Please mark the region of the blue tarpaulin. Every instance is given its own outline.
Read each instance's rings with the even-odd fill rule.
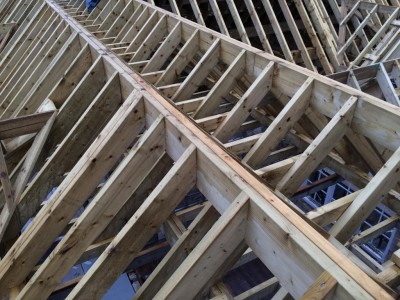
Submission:
[[[101,0],[86,0],[86,8],[89,10],[87,11],[92,11],[100,1]]]

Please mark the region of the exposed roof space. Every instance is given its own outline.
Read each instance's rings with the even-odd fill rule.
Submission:
[[[101,299],[104,295],[119,300],[125,287],[132,291],[124,296],[136,299],[285,299],[289,298],[390,299],[399,297],[400,253],[398,243],[400,156],[399,64],[400,6],[399,2],[331,1],[179,1],[103,0],[89,13],[84,0],[8,1],[0,3],[0,151],[1,188],[0,199],[0,295],[14,299]]]

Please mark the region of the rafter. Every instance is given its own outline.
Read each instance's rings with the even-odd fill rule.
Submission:
[[[18,29],[2,55],[0,75],[3,117],[16,116],[15,121],[53,102],[58,114],[33,168],[34,178],[25,188],[26,178],[20,181],[23,192],[1,243],[3,256],[0,262],[0,292],[6,296],[11,289],[19,298],[50,297],[70,268],[86,259],[99,257],[87,274],[68,285],[77,284],[68,298],[101,298],[123,272],[131,272],[151,237],[159,243],[147,251],[167,251],[167,255],[141,292],[143,297],[205,297],[249,247],[250,251],[240,263],[258,257],[276,280],[250,291],[250,296],[281,286],[275,297],[299,297],[317,289],[319,277],[327,272],[335,283],[334,294],[342,298],[389,299],[395,295],[387,284],[395,285],[397,270],[372,261],[361,243],[395,225],[400,208],[395,177],[389,175],[396,172],[400,126],[398,109],[367,94],[315,73],[314,64],[328,73],[338,67],[335,58],[337,35],[325,7],[317,0],[285,4],[286,11],[279,12],[283,2],[269,3],[272,23],[252,32],[246,27],[267,15],[262,2],[255,6],[231,1],[226,13],[221,11],[223,3],[214,1],[226,29],[246,33],[248,39],[279,34],[273,47],[278,55],[302,57],[307,70],[140,0],[129,1],[115,0],[103,2],[89,14],[82,0],[60,1],[47,0],[39,8],[28,0],[32,9],[31,20]],[[10,183],[17,178],[18,171],[25,168],[22,158],[32,135],[21,140],[5,141],[6,163],[13,166]],[[391,219],[377,224],[355,236],[348,249],[345,245],[373,209],[390,207]],[[302,212],[317,206],[308,194],[321,194],[338,181],[352,194],[334,201],[339,192],[332,191],[320,202],[326,204],[307,214]],[[208,210],[193,209],[188,217],[178,213],[194,198],[193,193],[207,203]],[[312,48],[305,51],[313,56],[308,61],[300,35],[315,32],[311,45],[320,45],[317,56]],[[361,32],[371,32],[391,17],[385,12],[386,18],[371,17]],[[192,7],[190,2],[166,1],[179,14]],[[345,233],[337,235],[342,244],[316,224],[327,229],[341,225]],[[397,69],[385,66],[385,72],[378,73],[381,83],[387,82]],[[358,54],[352,43],[345,52],[344,62]],[[276,22],[278,12],[287,19],[296,16],[288,26]],[[356,218],[348,218],[352,206],[367,207],[365,213],[357,209]],[[18,150],[11,163],[7,161],[8,150]],[[231,297],[229,292],[220,293],[213,288],[212,296]],[[209,17],[203,11],[209,1],[198,5],[202,17]],[[189,290],[187,282],[195,276],[199,279]],[[166,248],[161,227],[173,249]],[[232,10],[236,19],[227,19],[225,14]],[[0,196],[0,204],[6,206],[6,197]],[[309,177],[314,172],[328,177]],[[381,14],[384,6],[379,6],[374,13]],[[300,20],[307,23],[294,30]],[[195,221],[187,230],[186,222]],[[13,16],[23,13],[20,7]],[[376,277],[373,270],[383,272]]]

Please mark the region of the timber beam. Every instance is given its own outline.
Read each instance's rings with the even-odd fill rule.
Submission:
[[[113,223],[116,234],[91,268],[68,295],[69,299],[99,299],[140,253],[146,244],[195,186],[221,216],[217,222],[202,226],[203,233],[191,244],[184,238],[193,234],[193,227],[183,234],[147,285],[159,288],[159,293],[150,297],[171,299],[201,296],[219,281],[249,247],[274,275],[282,287],[278,293],[286,297],[288,293],[296,298],[316,290],[321,280],[334,283],[328,292],[339,298],[390,299],[395,296],[387,287],[383,288],[346,255],[347,249],[290,206],[287,197],[295,195],[306,178],[325,164],[340,166],[342,180],[368,183],[360,192],[356,192],[332,213],[333,232],[344,245],[369,214],[354,211],[365,203],[369,212],[381,204],[381,195],[395,194],[397,177],[389,176],[398,172],[400,137],[400,114],[397,108],[366,94],[244,44],[142,1],[111,0],[88,13],[81,1],[46,1],[31,21],[32,26],[13,37],[19,41],[3,51],[22,54],[22,57],[5,56],[2,61],[2,118],[21,117],[34,112],[49,98],[59,111],[43,148],[43,153],[34,166],[38,173],[24,190],[16,208],[22,224],[12,220],[2,242],[4,254],[0,263],[0,291],[5,294],[17,287],[21,287],[17,299],[47,298],[57,287],[61,279],[105,230]],[[153,177],[152,171],[166,156],[171,160],[145,197],[134,198]],[[186,257],[181,257],[167,281],[161,275],[187,242],[194,248]],[[260,168],[276,169],[287,159],[292,160],[281,169],[273,191],[271,181],[262,180]],[[125,222],[113,222],[128,202],[133,210]],[[372,144],[395,153],[386,161]],[[36,265],[57,239],[58,243],[37,270]],[[20,65],[30,66],[33,60],[36,70],[24,73]],[[312,11],[317,3],[311,0],[306,7]],[[47,22],[53,24],[54,32],[46,30]],[[187,282],[196,277],[195,287]],[[205,221],[200,217],[193,226]],[[25,49],[37,49],[34,55]],[[232,0],[230,10],[237,10]],[[225,147],[239,153],[239,158]]]

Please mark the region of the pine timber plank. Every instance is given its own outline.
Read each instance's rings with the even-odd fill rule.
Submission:
[[[313,79],[308,79],[296,93],[282,111],[258,140],[256,143],[246,155],[242,161],[255,168],[259,167],[265,160],[290,129],[300,118],[304,113],[309,104],[313,83]]]
[[[164,122],[163,118],[159,118],[150,127],[142,137],[135,149],[129,153],[125,160],[113,174],[104,187],[91,203],[83,215],[81,215],[74,225],[63,239],[58,245],[49,259],[44,262],[19,295],[20,299],[35,297],[45,298],[48,297],[61,280],[87,248],[94,242],[96,238],[106,227],[111,220],[108,216],[115,216],[119,210],[130,196],[140,185],[147,173],[156,162],[165,150],[165,145],[160,144],[160,136],[162,138],[164,134]],[[119,199],[118,203],[110,200],[114,199]],[[97,224],[93,229],[92,225],[93,223]]]
[[[348,127],[350,127],[357,102],[357,98],[354,97],[349,99],[333,118],[320,134],[294,164],[277,185],[276,189],[288,196],[292,195],[302,183],[311,173],[331,150],[335,144],[345,133]]]
[[[63,174],[71,170],[83,151],[89,146],[93,134],[99,133],[111,115],[117,108],[119,103],[114,100],[120,98],[120,91],[114,88],[119,88],[117,74],[107,82],[106,86],[102,89],[104,78],[98,68],[102,65],[100,58],[87,73],[87,78],[94,76],[96,84],[92,85],[93,89],[87,89],[87,86],[77,86],[76,93],[72,93],[69,100],[60,110],[55,123],[53,129],[45,146],[45,151],[54,151],[51,156],[44,164],[39,173],[28,187],[22,196],[19,206],[19,217],[22,224],[28,221],[42,201],[54,186],[58,186],[63,179]],[[11,239],[17,237],[21,227],[11,229],[6,239]],[[97,124],[91,123],[91,118],[96,118]],[[81,98],[78,93],[84,93],[87,97]],[[80,105],[73,105],[74,101],[80,101]],[[55,152],[54,149],[59,144]]]
[[[88,149],[87,156],[83,156],[59,188],[59,192],[53,195],[51,202],[54,205],[48,205],[41,211],[33,224],[20,236],[19,240],[24,244],[35,243],[36,247],[26,247],[21,248],[12,255],[3,258],[1,262],[0,290],[5,291],[9,288],[12,282],[21,282],[43,253],[52,242],[53,239],[63,227],[67,224],[69,220],[68,216],[72,217],[76,210],[80,206],[80,202],[84,201],[108,170],[112,167],[132,141],[135,132],[137,133],[141,131],[144,125],[144,115],[142,98],[133,95],[130,100],[125,102],[111,120],[104,130],[104,134]],[[54,230],[52,235],[46,228],[46,226],[35,226],[35,223],[53,223],[50,227]],[[61,200],[65,197],[77,200],[68,203]],[[86,178],[91,178],[91,181],[86,180],[84,184],[79,179],[82,175]],[[19,267],[17,268],[11,267],[22,263],[24,268]],[[31,256],[37,256],[28,259],[22,258],[26,255]],[[119,131],[119,135],[113,135],[114,131]],[[52,217],[45,211],[50,209]],[[79,184],[69,184],[70,181],[75,182]],[[43,243],[39,243],[39,239],[44,239]],[[46,229],[44,235],[40,230]],[[14,273],[18,268],[18,276]],[[127,116],[132,116],[132,118],[123,118]],[[53,217],[60,213],[58,218]],[[79,194],[79,198],[75,197]],[[13,246],[17,246],[18,242]],[[71,209],[66,209],[66,206]]]
[[[210,92],[203,100],[199,106],[198,106],[193,115],[193,118],[198,119],[204,118],[204,117],[213,113],[216,109],[224,96],[228,94],[234,83],[239,77],[239,75],[244,71],[246,61],[245,52],[241,52],[228,68],[225,72],[216,83],[213,87]]]
[[[256,80],[249,88],[242,97],[236,104],[234,108],[229,112],[227,116],[218,127],[215,132],[214,136],[223,143],[228,141],[247,118],[250,114],[253,109],[260,103],[269,91],[272,86],[273,77],[275,64],[273,63],[269,63]]]
[[[213,225],[219,216],[218,212],[213,207],[209,202],[200,212],[194,221],[178,240],[167,255],[141,287],[135,295],[134,299],[152,299],[165,283],[172,275],[178,267],[201,240]]]
[[[90,299],[97,297],[106,291],[119,276],[123,271],[126,266],[140,251],[151,236],[156,232],[158,228],[188,191],[192,188],[196,180],[196,175],[193,169],[193,164],[196,157],[196,147],[190,146],[179,159],[164,179],[159,184],[129,221],[99,258],[87,274],[83,278],[68,296],[69,299],[83,298]],[[139,237],[128,234],[138,226],[147,230]],[[91,280],[95,277],[102,281],[102,288],[97,287],[97,280]],[[101,270],[105,268],[110,276],[104,277]],[[127,252],[128,255],[124,256],[114,255],[120,252]]]
[[[46,112],[37,114],[5,120],[0,120],[0,138],[1,140],[5,139],[38,132],[46,123],[53,114],[53,112],[49,111],[51,112]]]
[[[15,210],[19,202],[21,196],[31,175],[46,140],[49,134],[53,124],[57,115],[57,111],[53,111],[47,121],[38,132],[33,142],[31,147],[26,154],[26,156],[13,186],[12,189],[13,199],[12,206],[6,205],[1,212],[0,219],[0,240],[2,240],[6,231],[7,227],[13,216]]]
[[[301,299],[332,299],[335,291],[334,291],[337,284],[336,280],[334,280],[328,272],[324,272],[314,283],[307,292],[303,295]]]
[[[329,232],[333,235],[340,241],[344,243],[350,238],[352,234],[375,207],[377,202],[398,182],[399,178],[397,174],[400,170],[399,165],[399,150],[397,150],[365,188],[347,209],[332,228]]]
[[[158,292],[154,299],[179,299],[185,297],[193,298],[202,290],[208,279],[213,273],[218,271],[224,260],[228,259],[232,252],[234,252],[244,237],[248,208],[249,208],[247,195],[240,195],[231,205],[205,236],[197,246]],[[190,282],[192,282],[190,292],[185,288]],[[234,237],[231,236],[234,232]]]
[[[239,164],[234,161],[230,161],[230,156],[227,156],[223,149],[220,148],[212,142],[212,139],[207,136],[195,127],[195,125],[187,120],[184,116],[179,114],[167,101],[159,97],[160,96],[148,87],[143,93],[148,93],[152,95],[152,97],[157,97],[159,103],[153,103],[158,109],[166,111],[173,112],[173,116],[168,118],[174,119],[172,118],[179,118],[180,121],[186,125],[179,129],[190,135],[187,131],[197,133],[194,135],[195,137],[199,136],[201,137],[201,141],[205,143],[210,145],[205,148],[204,149],[204,145],[194,138],[196,143],[196,147],[198,145],[202,146],[202,150],[199,151],[210,152],[206,151],[207,147],[211,147],[213,149],[211,153],[218,153],[218,157],[222,159],[217,164],[216,157],[213,157],[213,165],[222,165],[221,168],[225,166],[229,166],[228,169],[234,167],[235,173],[241,174],[239,179],[233,178],[234,185],[238,185],[240,188],[235,188],[232,190],[241,190],[241,188],[249,188],[245,183],[250,182],[252,183],[249,192],[254,193],[253,187],[256,187],[257,192],[251,196],[251,205],[255,200],[259,204],[259,200],[257,194],[259,192],[263,194],[264,202],[266,198],[272,197],[273,199],[277,199],[273,194],[269,194],[268,190],[262,185],[258,185],[258,184],[253,177],[249,176],[245,169]],[[348,98],[349,94],[354,93],[354,90],[347,90],[343,86],[339,85],[339,90],[343,92],[344,96],[338,96],[338,98],[335,98],[335,104],[329,104],[323,109],[319,110],[324,111],[327,116],[332,117],[336,113],[338,109],[336,105],[341,104]],[[285,212],[285,216],[290,215],[290,222],[296,221],[300,222],[295,228],[302,228],[302,232],[308,230],[307,225],[303,224],[293,215],[290,210],[285,211],[285,206],[281,206],[281,203],[273,203],[268,201],[268,203],[278,207],[280,212]],[[275,58],[272,58],[272,60],[278,62],[279,68],[278,66],[278,70],[283,73],[276,77],[279,79],[278,82],[275,82],[275,85],[281,85],[286,82],[281,78],[285,78],[285,70],[281,67],[287,63]],[[292,83],[287,85],[287,90],[289,94],[293,95],[292,91],[299,87],[297,80],[293,80]],[[106,59],[111,61],[123,69],[123,64],[120,62],[118,62],[118,58],[108,55],[104,55],[108,58]],[[329,253],[331,258],[337,254],[332,256],[333,252],[336,252],[331,248],[329,252],[329,245],[323,245],[321,240],[321,244],[318,243],[318,247],[322,248]],[[297,69],[292,65],[288,64],[289,69],[293,72],[293,70],[304,73],[308,76],[314,76],[307,72],[304,72],[303,69]],[[319,98],[320,97],[313,97],[312,102],[313,107],[320,107],[321,104],[315,99],[326,99],[323,97]],[[135,78],[140,83],[140,77],[133,73],[129,73],[129,69],[124,68],[124,72],[125,70],[129,76]],[[327,261],[321,262],[325,256],[322,254],[321,258],[316,258],[320,261],[317,263],[323,263],[327,267]],[[368,97],[361,93],[362,100],[363,104],[369,100],[365,101]],[[381,111],[386,111],[390,110],[389,106],[385,106]],[[320,92],[318,83],[316,85],[316,90],[318,90],[313,92],[315,93]],[[257,56],[259,60],[261,56],[262,57],[266,57],[270,58],[270,56],[265,56],[262,54]],[[329,87],[334,82],[325,81]],[[342,279],[338,278],[339,281],[342,281],[339,283],[346,285],[346,284]],[[390,145],[390,141],[384,141],[385,145]],[[371,290],[374,285],[372,283],[369,288],[371,293]],[[289,77],[286,79],[290,82],[293,78]],[[324,91],[324,96],[330,93],[328,90],[328,92]],[[305,286],[299,285],[299,290],[303,290],[301,289]],[[307,233],[311,233],[306,237],[310,236],[314,238],[310,231]],[[280,277],[285,277],[285,274],[280,274],[279,273]],[[246,177],[245,181],[241,181],[242,177]],[[317,274],[311,276],[314,280]],[[292,289],[291,292],[295,294],[300,292],[294,292]],[[348,272],[357,272],[355,268],[354,270]],[[375,103],[370,97],[371,103]],[[220,205],[219,208],[221,209],[224,205]],[[322,79],[317,76],[318,81]],[[352,266],[350,263],[346,268],[350,268],[348,266]],[[374,137],[375,140],[379,139],[378,137]],[[263,261],[267,262],[264,256]],[[100,45],[95,44],[97,48]],[[335,276],[340,277],[337,273]],[[223,53],[229,57],[224,51]],[[277,221],[273,218],[273,222]],[[262,253],[258,250],[258,254]],[[315,241],[319,240],[317,237]],[[355,290],[351,292],[356,293]],[[347,95],[345,92],[342,91],[347,91]],[[261,210],[265,213],[264,209]],[[68,22],[72,22],[69,19]],[[94,40],[90,41],[94,43]],[[268,197],[264,197],[267,195],[268,193]],[[312,259],[311,261],[308,263],[312,263]],[[342,264],[341,267],[345,267]],[[141,83],[146,86],[143,82]],[[85,39],[87,37],[82,37]],[[164,109],[167,107],[169,109]],[[285,284],[288,282],[286,280]],[[229,160],[228,165],[227,161]],[[313,248],[316,252],[315,248]],[[360,275],[361,277],[364,275]],[[289,283],[287,286],[289,287]],[[392,132],[393,137],[394,136]],[[305,226],[299,226],[303,225]],[[245,48],[248,49],[250,48]],[[390,119],[389,122],[390,124]],[[302,243],[297,243],[300,244]],[[226,41],[221,37],[225,41]]]

